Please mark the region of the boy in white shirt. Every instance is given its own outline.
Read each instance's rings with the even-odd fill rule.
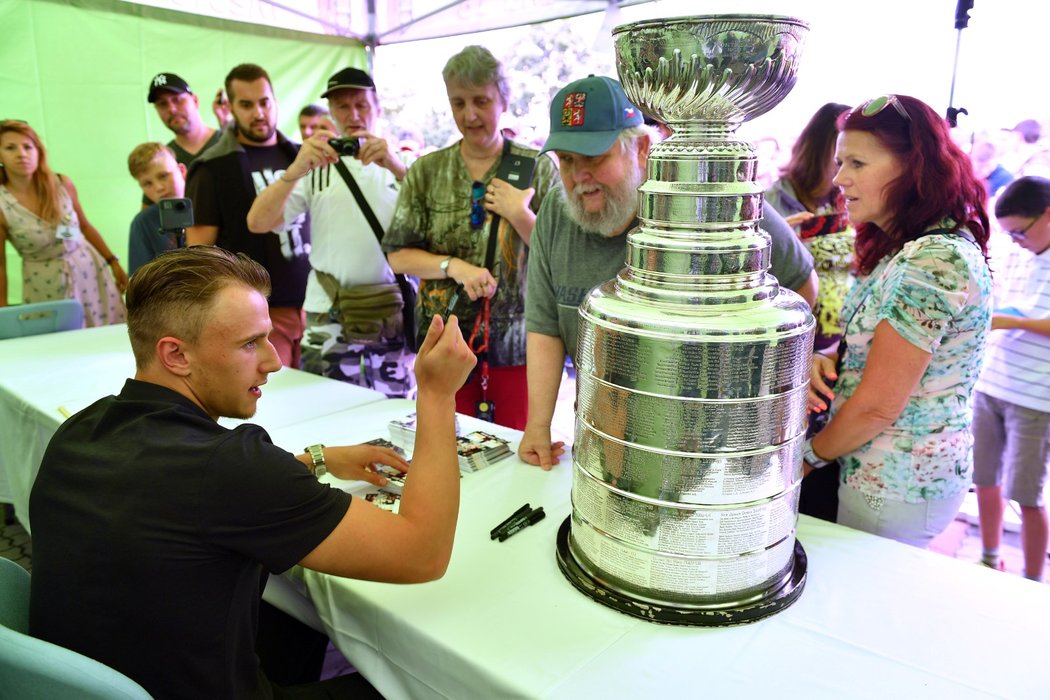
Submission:
[[[1025,578],[1041,581],[1047,558],[1048,514],[1043,498],[1050,447],[1050,180],[1038,177],[1023,177],[1009,184],[1001,193],[995,207],[996,219],[1017,245],[997,271],[999,291],[984,367],[976,388],[973,429],[974,439],[974,481],[977,491],[983,551],[982,563],[992,568],[1003,569],[999,553],[1005,497],[1020,503]]]

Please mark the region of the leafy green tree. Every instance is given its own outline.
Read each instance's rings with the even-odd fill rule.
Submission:
[[[556,92],[569,82],[592,74],[616,76],[612,54],[597,52],[592,48],[595,38],[593,31],[580,31],[579,21],[570,19],[532,25],[502,32],[512,38],[501,46],[483,42],[503,64],[510,83],[511,99],[507,112],[508,121],[518,128],[522,140],[544,139],[549,129],[549,105]],[[442,147],[459,136],[443,93],[443,86],[421,85],[414,80],[391,86],[380,78],[384,114],[393,135],[401,137],[403,132],[421,133],[427,146]],[[447,59],[463,46],[473,42],[466,36],[459,47],[448,50],[447,55],[427,54],[426,69],[431,70],[434,65],[443,66]]]

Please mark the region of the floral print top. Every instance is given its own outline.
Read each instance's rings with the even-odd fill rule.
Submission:
[[[848,319],[846,330],[847,347],[831,412],[833,416],[860,384],[876,325],[885,319],[907,341],[933,355],[909,402],[893,424],[871,441],[841,458],[843,482],[869,497],[914,503],[953,497],[970,486],[972,467],[972,436],[970,432],[973,388],[979,374],[992,315],[991,274],[981,251],[966,232],[951,234],[943,231],[951,226],[951,222],[906,245],[899,253],[880,262],[870,275],[860,279],[844,301],[842,319]]]
[[[851,268],[856,230],[849,223],[842,194],[836,188],[833,196],[815,209],[813,218],[793,227],[812,256],[819,281],[818,293],[813,311],[817,324],[813,348],[818,351],[836,347],[842,335],[842,305],[854,278]],[[809,210],[797,198],[794,188],[788,180],[780,179],[764,195],[765,204],[774,208],[785,217]]]

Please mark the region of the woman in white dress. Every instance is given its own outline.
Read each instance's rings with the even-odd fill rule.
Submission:
[[[48,165],[46,151],[38,135],[27,123],[16,120],[0,121],[0,306],[8,305],[8,288],[5,242],[9,241],[22,258],[23,300],[30,303],[69,298],[76,298],[84,307],[86,327],[124,322],[125,308],[121,295],[127,284],[127,275],[99,233],[84,216],[74,185],[69,178],[52,172]]]

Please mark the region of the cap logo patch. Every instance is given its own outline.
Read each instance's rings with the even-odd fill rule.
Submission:
[[[587,94],[583,92],[566,94],[563,105],[561,125],[565,127],[574,127],[583,125],[585,117],[585,103]]]
[[[624,115],[627,120],[635,117],[635,111],[633,107],[625,107],[624,110]]]
[[[158,74],[153,80],[153,86],[156,87],[163,86],[167,84],[167,79],[166,75],[162,74]]]

